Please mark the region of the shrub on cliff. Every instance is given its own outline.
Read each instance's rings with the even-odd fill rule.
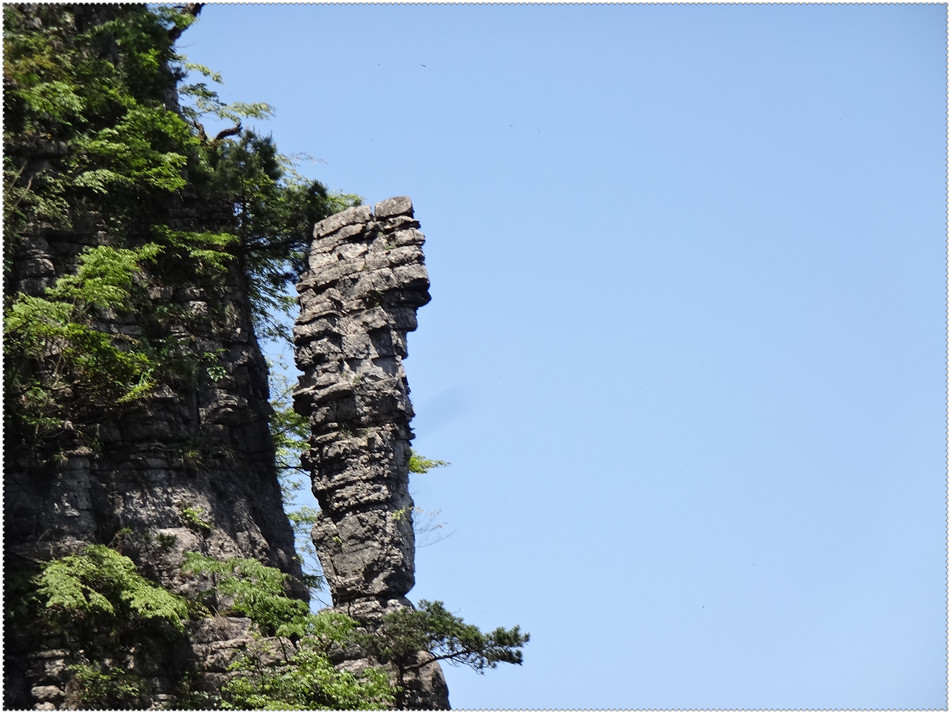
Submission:
[[[222,688],[219,707],[227,709],[277,710],[318,709],[375,709],[391,707],[397,696],[387,673],[371,667],[356,674],[335,668],[330,658],[330,649],[355,643],[355,621],[338,612],[328,611],[313,614],[305,603],[287,596],[283,587],[288,575],[254,560],[239,558],[220,560],[189,551],[183,566],[185,573],[212,575],[216,587],[205,594],[205,602],[215,610],[226,606],[226,611],[250,617],[261,638],[231,665],[232,676]]]
[[[446,610],[442,602],[421,601],[417,610],[406,606],[387,615],[381,627],[374,631],[361,630],[352,618],[328,609],[313,615],[300,601],[288,598],[283,589],[284,574],[253,560],[235,559],[222,561],[192,552],[187,555],[184,571],[215,575],[216,587],[211,597],[224,596],[233,610],[251,618],[263,636],[280,637],[263,640],[232,665],[235,675],[223,688],[222,708],[259,709],[313,709],[330,708],[363,709],[401,707],[404,675],[430,662],[444,660],[482,671],[502,663],[522,664],[522,648],[530,638],[517,627],[485,633]],[[355,674],[333,668],[330,656],[333,649],[341,650],[354,644],[381,663],[390,665],[395,674],[393,682],[384,669],[369,667]],[[427,652],[431,658],[419,659],[418,652]]]
[[[141,575],[132,561],[116,550],[102,545],[89,545],[79,552],[46,562],[34,579],[32,593],[20,606],[31,610],[30,614],[57,633],[69,655],[67,661],[72,680],[67,688],[67,707],[88,709],[143,709],[152,705],[146,681],[133,666],[145,649],[167,645],[184,633],[184,623],[194,608],[187,600],[151,582]]]
[[[142,628],[151,623],[168,626],[179,632],[183,631],[182,620],[188,617],[189,609],[185,599],[148,581],[140,574],[132,561],[115,550],[103,545],[89,545],[80,553],[70,555],[46,563],[37,579],[37,594],[47,610],[47,615],[61,630],[73,633],[78,628],[103,628],[114,635],[128,628]]]
[[[275,710],[314,709],[375,709],[392,707],[396,694],[385,671],[370,668],[356,674],[334,668],[329,649],[355,643],[355,621],[340,613],[328,611],[313,615],[305,603],[287,596],[283,587],[288,575],[251,559],[218,560],[192,552],[185,559],[184,572],[212,575],[215,586],[198,600],[187,600],[144,578],[130,559],[111,547],[91,544],[81,551],[43,564],[33,583],[33,613],[59,633],[70,652],[70,706],[91,709],[137,709],[151,707],[147,680],[140,671],[144,651],[182,634],[189,618],[210,616],[218,611],[250,617],[259,636],[231,666],[232,674],[217,698],[206,700],[217,708]]]

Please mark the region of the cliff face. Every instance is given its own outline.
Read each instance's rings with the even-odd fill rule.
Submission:
[[[160,339],[179,341],[215,358],[190,377],[158,386],[146,399],[87,426],[95,438],[72,442],[68,432],[61,436],[62,449],[55,458],[36,459],[29,442],[6,440],[4,470],[4,543],[7,589],[19,573],[33,573],[36,563],[79,551],[87,544],[109,544],[131,558],[143,574],[173,592],[194,595],[209,585],[204,578],[182,575],[183,552],[196,551],[218,558],[251,557],[299,577],[292,532],[283,510],[267,419],[269,411],[267,369],[252,328],[248,301],[237,272],[211,284],[149,285],[153,309],[185,317],[145,327],[134,313],[103,312],[98,329],[115,336],[141,335],[144,329],[161,329]],[[67,666],[76,656],[62,639],[20,620],[5,628],[5,706],[16,708],[54,708],[70,704]],[[180,689],[181,676],[190,669],[199,673],[194,688],[215,691],[226,665],[208,658],[208,645],[249,635],[247,620],[220,618],[192,623],[185,643],[139,655],[136,661],[113,661],[142,676],[158,702],[172,699]],[[82,248],[110,243],[109,232],[92,223],[88,232],[52,233],[37,231],[14,257],[8,293],[40,294],[59,276],[70,273]],[[306,590],[300,584],[296,594],[305,598]]]
[[[429,283],[422,250],[424,239],[409,199],[401,196],[370,206],[354,207],[316,224],[308,269],[298,284],[300,314],[294,331],[297,365],[304,373],[294,397],[296,411],[308,417],[312,435],[305,464],[311,471],[312,489],[322,509],[312,535],[333,597],[334,607],[371,628],[379,624],[386,613],[411,605],[405,596],[414,584],[413,502],[408,490],[412,408],[402,360],[407,356],[406,333],[417,328],[416,310],[429,301]],[[418,669],[417,675],[402,683],[407,690],[404,704],[410,708],[448,708],[448,693],[439,665],[433,662]]]
[[[215,289],[194,284],[150,288],[155,308],[178,308],[191,314],[187,338],[205,353],[213,355],[214,376],[198,373],[191,383],[162,384],[140,404],[94,424],[95,443],[65,450],[55,462],[32,463],[26,444],[7,443],[4,504],[6,553],[15,557],[58,556],[89,542],[109,542],[124,528],[133,530],[126,545],[157,580],[176,589],[188,588],[177,569],[181,551],[192,549],[223,557],[239,556],[259,558],[296,573],[292,533],[283,513],[267,419],[269,413],[267,367],[254,336],[247,300],[236,280]],[[56,265],[62,258],[91,243],[94,236],[68,236],[33,244],[29,254],[17,263]],[[142,333],[132,314],[105,314],[98,327],[108,334]],[[184,338],[183,324],[167,323],[168,339]],[[196,528],[186,512],[198,513],[214,527]],[[19,279],[21,292],[40,287]],[[175,537],[175,544],[157,545],[159,534],[166,544]]]
[[[106,626],[68,633],[49,623],[45,603],[34,600],[37,573],[49,560],[85,551],[87,545],[106,545],[132,559],[139,573],[171,592],[193,596],[211,587],[210,577],[183,574],[181,566],[186,550],[218,558],[253,558],[298,578],[301,574],[279,488],[270,433],[267,369],[254,332],[247,274],[236,251],[215,253],[224,269],[205,269],[169,236],[221,232],[234,207],[218,195],[198,195],[209,178],[180,110],[172,35],[179,34],[200,6],[173,28],[143,5],[18,4],[4,6],[4,278],[5,312],[44,298],[60,278],[76,275],[83,251],[99,248],[134,250],[161,241],[161,256],[143,261],[128,289],[130,302],[116,305],[62,296],[31,314],[30,334],[51,333],[38,348],[23,349],[24,335],[6,331],[3,522],[5,571],[4,705],[9,708],[81,707],[75,671],[103,651],[110,654],[104,665],[132,673],[143,683],[147,706],[179,701],[187,689],[216,691],[232,653],[252,636],[248,619],[221,616],[189,622],[183,637],[127,641]],[[84,347],[96,345],[120,354],[141,348],[151,364],[134,399],[115,399],[117,375],[98,367]],[[27,417],[37,414],[48,417],[42,439]],[[293,593],[305,599],[307,591],[298,581]],[[56,373],[67,362],[75,370]],[[84,369],[82,386],[73,376]]]

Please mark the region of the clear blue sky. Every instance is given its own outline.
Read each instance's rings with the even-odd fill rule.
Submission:
[[[283,151],[317,156],[307,174],[372,203],[394,195],[411,195],[424,231],[433,302],[421,310],[406,366],[416,408],[416,449],[453,465],[413,481],[417,505],[438,515],[450,537],[418,551],[415,599],[437,599],[481,628],[519,624],[533,635],[522,665],[478,674],[445,667],[455,708],[937,708],[946,706],[945,227],[945,5],[931,5],[301,6],[208,5],[181,41],[183,52],[225,74],[225,99],[270,102],[278,115],[265,125]]]

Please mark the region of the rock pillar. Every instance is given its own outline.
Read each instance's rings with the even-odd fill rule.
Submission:
[[[295,410],[309,418],[311,436],[304,464],[311,472],[312,489],[322,509],[312,535],[336,607],[371,628],[388,612],[410,604],[405,596],[414,584],[413,502],[408,490],[412,408],[402,360],[407,356],[406,333],[417,328],[416,310],[429,301],[429,283],[422,250],[424,239],[408,198],[398,196],[375,205],[350,208],[316,224],[308,268],[298,285],[300,312],[294,332],[297,366],[304,372],[294,396]],[[413,707],[448,708],[447,691],[437,664],[431,664]]]

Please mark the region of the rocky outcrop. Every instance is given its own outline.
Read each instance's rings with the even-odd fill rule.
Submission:
[[[206,579],[182,574],[183,552],[196,551],[217,558],[245,557],[257,559],[297,577],[301,575],[288,519],[284,513],[268,424],[269,406],[267,368],[254,334],[249,303],[237,271],[212,284],[189,282],[173,286],[148,283],[154,312],[173,316],[144,325],[139,314],[104,312],[97,327],[106,334],[140,336],[145,330],[159,330],[149,336],[187,347],[180,374],[156,387],[147,398],[84,426],[87,438],[74,441],[67,432],[58,437],[56,458],[37,459],[28,442],[14,442],[8,429],[4,459],[4,549],[6,592],[16,591],[19,577],[36,573],[36,563],[82,550],[86,544],[109,544],[129,556],[149,579],[176,593],[194,595],[210,586]],[[68,665],[76,655],[62,642],[19,620],[4,631],[4,707],[51,709],[70,705]],[[82,249],[111,242],[108,233],[92,224],[87,232],[41,233],[28,237],[25,249],[15,257],[7,292],[39,295],[60,276],[71,273]],[[214,691],[214,676],[204,685],[203,645],[210,645],[220,632],[234,628],[225,617],[193,625],[181,651],[162,651],[124,663],[146,679],[155,702],[174,700],[187,670],[194,675],[196,687]],[[303,599],[308,593],[300,583],[294,591]]]
[[[294,397],[296,410],[309,418],[311,437],[305,463],[312,475],[312,489],[322,509],[312,535],[336,607],[372,629],[386,613],[411,604],[406,597],[414,582],[413,502],[408,490],[412,408],[402,360],[407,357],[406,334],[417,327],[416,310],[430,300],[428,278],[422,250],[424,239],[408,198],[398,196],[375,205],[351,208],[316,224],[308,271],[298,283],[300,314],[294,331],[297,366],[304,372]],[[422,666],[411,681],[404,681],[408,696],[404,704],[412,708],[448,708],[447,688],[437,663]]]
[[[193,550],[217,557],[253,557],[298,575],[291,530],[283,512],[267,421],[269,411],[267,367],[256,342],[247,309],[236,287],[223,299],[194,286],[152,290],[155,301],[204,313],[214,301],[214,319],[192,321],[191,336],[209,358],[196,362],[199,370],[214,369],[215,379],[199,373],[194,381],[160,385],[142,403],[124,410],[119,418],[107,418],[94,425],[95,442],[66,449],[54,462],[32,463],[27,449],[9,449],[6,460],[4,511],[7,557],[62,556],[90,542],[109,543],[121,532],[122,546],[158,583],[186,594],[188,587],[179,570],[182,551]],[[101,325],[108,334],[136,327],[118,315],[115,322]]]

